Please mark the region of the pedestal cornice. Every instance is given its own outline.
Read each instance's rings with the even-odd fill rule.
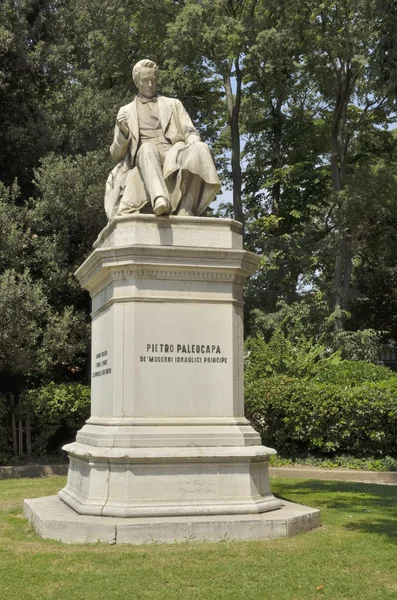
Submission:
[[[110,249],[96,249],[75,273],[79,283],[93,295],[98,292],[111,281],[128,277],[136,279],[159,279],[234,282],[242,286],[246,279],[255,272],[260,261],[260,257],[248,251],[223,249],[203,249],[179,247],[167,247],[163,248],[141,245],[134,245]]]

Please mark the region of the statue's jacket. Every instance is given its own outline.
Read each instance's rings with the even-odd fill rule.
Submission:
[[[137,104],[137,97],[132,102],[124,106],[119,111],[125,111],[130,134],[126,139],[116,123],[114,133],[114,139],[110,149],[110,153],[117,164],[110,174],[107,181],[105,199],[105,210],[109,220],[116,214],[139,211],[148,201],[148,197],[138,170],[136,166],[136,156],[140,142],[140,137]],[[164,136],[169,140],[173,147],[164,169],[164,178],[168,178],[181,167],[177,159],[178,152],[191,142],[200,142],[200,137],[183,105],[179,100],[162,96],[158,96],[159,119]],[[208,157],[200,168],[205,175],[198,173],[213,190],[211,200],[206,201],[207,206],[219,189],[219,180],[214,164],[207,147]],[[180,194],[175,200],[174,204],[179,201]],[[199,170],[194,165],[195,173]],[[201,142],[200,146],[205,146]]]

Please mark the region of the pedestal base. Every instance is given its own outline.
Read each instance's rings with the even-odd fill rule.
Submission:
[[[282,503],[271,494],[268,470],[268,457],[276,451],[262,446],[222,447],[108,448],[87,446],[76,442],[65,447],[70,459],[67,485],[59,493],[59,497],[69,506],[80,514],[100,516],[133,518],[146,517],[157,517],[258,514],[280,508]]]
[[[291,537],[320,526],[320,511],[282,500],[282,507],[278,510],[257,515],[241,515],[143,518],[127,519],[79,515],[56,496],[25,500],[24,513],[40,536],[44,538],[59,540],[65,543],[140,544],[155,543],[241,541],[270,539]]]

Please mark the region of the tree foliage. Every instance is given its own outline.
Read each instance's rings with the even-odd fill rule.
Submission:
[[[318,343],[368,359],[361,351],[367,343],[373,350],[382,339],[397,340],[397,266],[395,256],[397,185],[397,161],[395,132],[397,77],[396,41],[397,21],[393,0],[330,0],[320,1],[234,0],[3,0],[0,6],[0,303],[4,316],[0,324],[0,368],[4,373],[21,374],[34,383],[87,377],[89,302],[72,274],[89,253],[94,240],[105,223],[102,201],[106,176],[111,167],[107,151],[116,112],[134,93],[130,66],[143,57],[153,58],[161,67],[161,93],[181,98],[205,140],[210,144],[225,184],[233,189],[233,207],[220,208],[220,213],[245,222],[245,247],[264,256],[259,271],[250,282],[246,295],[247,332],[269,337],[281,322],[292,330],[300,321]]]

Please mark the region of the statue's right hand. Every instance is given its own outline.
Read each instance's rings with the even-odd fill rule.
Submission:
[[[116,118],[116,122],[119,128],[125,137],[127,138],[129,134],[129,130],[126,111],[125,109],[120,109],[120,110]]]

